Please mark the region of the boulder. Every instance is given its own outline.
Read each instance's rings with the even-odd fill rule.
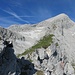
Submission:
[[[70,64],[72,63],[67,62],[64,68],[64,73],[67,75],[75,75],[74,73],[74,69],[72,65]]]

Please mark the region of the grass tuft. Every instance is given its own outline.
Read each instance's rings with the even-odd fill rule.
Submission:
[[[43,71],[39,71],[41,70],[37,71],[37,75],[44,75]]]

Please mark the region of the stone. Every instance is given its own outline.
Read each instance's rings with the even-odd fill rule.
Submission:
[[[51,52],[50,45],[46,50],[46,52],[48,56],[49,57],[50,57],[52,53]]]
[[[43,48],[39,49],[37,49],[38,54],[40,59],[44,59],[44,53],[45,49]]]
[[[71,64],[72,63],[67,62],[64,68],[64,73],[67,75],[74,75],[74,69]]]

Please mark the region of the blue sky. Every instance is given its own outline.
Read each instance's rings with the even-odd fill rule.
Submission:
[[[75,0],[0,0],[0,26],[5,27],[7,27],[14,24],[32,24],[37,23],[39,22],[47,19],[57,15],[63,13],[67,14],[74,22],[75,20]]]

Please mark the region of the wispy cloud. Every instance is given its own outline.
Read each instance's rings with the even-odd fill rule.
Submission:
[[[19,20],[24,22],[30,24],[30,22],[21,18],[22,17],[32,17],[30,16],[19,16],[14,12],[12,10],[10,11],[1,9],[3,10],[3,11],[11,15]],[[11,11],[12,11],[12,12],[11,13]]]
[[[0,17],[0,26],[4,27],[2,26],[7,27],[10,25],[15,24],[20,24],[18,22],[14,21],[11,20],[6,18]]]
[[[18,16],[21,17],[28,17],[26,18],[30,17],[28,18],[33,17],[35,16],[33,16]]]
[[[13,6],[21,6],[22,5],[20,1],[18,0],[19,1],[11,0],[8,2]]]
[[[31,18],[35,16],[33,16],[18,16],[21,18]],[[7,17],[1,17],[4,18],[13,18],[15,16],[9,16]]]

